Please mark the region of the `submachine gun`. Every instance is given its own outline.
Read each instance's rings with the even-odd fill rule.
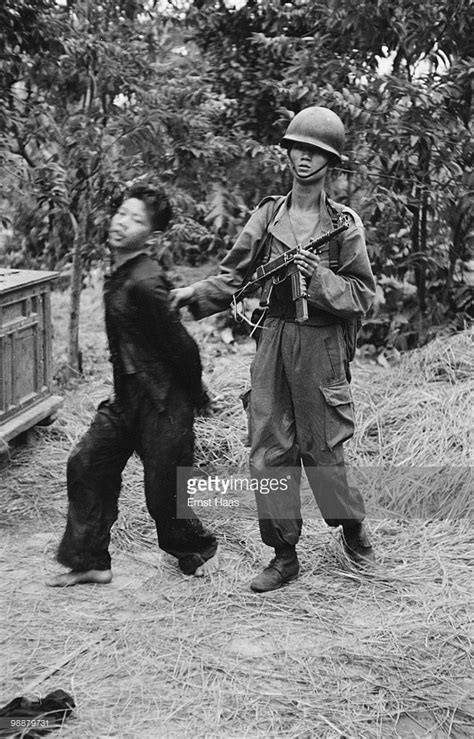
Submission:
[[[291,277],[292,298],[295,303],[296,322],[305,322],[308,318],[308,299],[306,279],[298,269],[295,263],[295,258],[303,249],[318,254],[324,251],[325,245],[350,226],[347,216],[341,215],[337,226],[332,230],[323,234],[319,237],[312,239],[305,245],[300,244],[296,247],[285,252],[276,258],[260,266],[256,269],[254,278],[248,281],[233,295],[232,302],[235,312],[240,301],[254,291],[258,287],[262,286],[262,290],[259,303],[261,308],[268,308],[274,285],[281,283],[289,276]]]

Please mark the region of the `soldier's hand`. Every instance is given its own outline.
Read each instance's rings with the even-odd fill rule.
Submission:
[[[318,266],[320,262],[320,257],[312,252],[306,250],[302,250],[295,258],[295,263],[298,269],[306,278],[311,279],[314,272]]]
[[[194,296],[194,288],[191,286],[186,286],[188,287],[175,288],[170,291],[170,303],[172,309],[178,309],[189,304],[192,300]]]

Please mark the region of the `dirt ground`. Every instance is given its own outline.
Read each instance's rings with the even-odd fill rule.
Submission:
[[[353,571],[342,552],[338,533],[325,527],[314,508],[314,519],[306,521],[299,550],[302,570],[299,580],[271,594],[255,595],[247,588],[250,580],[272,554],[261,544],[255,520],[206,517],[221,540],[222,568],[206,581],[181,575],[174,562],[160,552],[144,505],[140,463],[131,459],[124,476],[120,518],[114,529],[112,549],[114,580],[109,586],[86,585],[54,590],[44,587],[45,576],[55,569],[54,553],[66,519],[65,464],[72,445],[84,431],[97,404],[111,390],[97,292],[94,287],[84,310],[83,343],[86,377],[63,390],[64,404],[54,425],[32,431],[28,443],[15,449],[10,462],[0,470],[0,501],[2,508],[0,551],[1,580],[0,607],[2,652],[0,681],[2,705],[18,695],[42,696],[58,687],[72,694],[77,705],[73,716],[51,736],[70,738],[166,737],[303,737],[307,738],[474,737],[472,646],[472,605],[473,534],[469,519],[460,517],[439,520],[383,518],[369,520],[379,562],[371,577]],[[58,369],[62,360],[64,299],[55,298],[55,361]],[[207,360],[215,367],[229,361],[229,346],[212,338],[209,328]],[[251,353],[242,353],[238,361],[249,363]]]

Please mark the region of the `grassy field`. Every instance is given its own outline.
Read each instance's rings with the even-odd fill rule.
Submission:
[[[41,696],[58,687],[71,693],[77,705],[75,715],[54,735],[68,738],[129,737],[302,737],[307,738],[474,737],[472,596],[473,546],[469,432],[473,349],[469,334],[437,341],[389,370],[356,360],[353,383],[358,415],[358,432],[347,448],[348,461],[364,487],[378,564],[372,576],[366,578],[351,568],[341,549],[338,533],[322,524],[314,504],[312,517],[305,522],[300,548],[301,577],[289,586],[262,596],[252,594],[247,585],[272,554],[261,543],[254,518],[207,518],[220,537],[223,568],[209,580],[182,577],[174,563],[157,549],[154,529],[145,509],[140,462],[134,458],[125,469],[120,517],[114,529],[112,548],[114,579],[110,585],[50,590],[42,583],[55,566],[54,553],[66,519],[65,471],[67,455],[90,421],[98,402],[111,392],[111,376],[103,333],[100,280],[84,290],[82,320],[83,377],[60,387],[65,401],[55,425],[34,430],[27,445],[17,448],[0,474],[0,503],[2,511],[0,614],[2,619],[2,667],[0,679],[3,704],[17,695]],[[216,414],[196,422],[197,459],[221,470],[246,464],[246,420],[237,396],[247,384],[253,343],[225,344],[213,320],[188,325],[202,346],[207,381],[216,399]],[[59,381],[63,376],[68,304],[66,294],[53,295],[55,371]]]

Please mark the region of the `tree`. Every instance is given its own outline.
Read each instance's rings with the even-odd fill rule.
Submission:
[[[176,217],[160,248],[174,251],[175,258],[199,261],[228,249],[250,209],[268,192],[283,193],[290,187],[282,150],[277,145],[292,114],[315,102],[335,109],[346,123],[348,159],[334,175],[332,185],[338,197],[352,202],[366,220],[372,259],[382,285],[407,278],[416,282],[418,333],[440,313],[440,301],[452,301],[460,260],[466,260],[470,227],[468,206],[471,164],[467,148],[471,97],[467,0],[436,1],[420,8],[408,0],[399,0],[395,7],[386,0],[275,3],[268,0],[250,0],[237,9],[216,1],[196,0],[185,13],[181,7],[129,0],[69,0],[65,8],[52,0],[6,0],[0,10],[2,78],[0,101],[2,194],[11,200],[18,243],[8,257],[12,265],[60,268],[73,266],[71,366],[78,367],[77,325],[82,274],[94,260],[104,258],[109,203],[130,179],[146,176],[163,184],[171,195]],[[390,74],[381,74],[380,59],[391,65]],[[398,334],[409,328],[408,316],[397,317],[404,322]]]
[[[206,208],[199,209],[199,203],[223,173],[229,161],[242,151],[237,144],[214,135],[213,119],[221,104],[203,82],[194,57],[183,46],[178,23],[149,9],[147,3],[106,1],[99,6],[87,0],[76,0],[64,8],[46,3],[30,19],[43,30],[33,46],[21,38],[23,45],[19,59],[14,58],[15,34],[6,55],[11,69],[4,140],[6,156],[3,167],[15,165],[15,173],[28,197],[17,203],[16,230],[23,233],[23,248],[12,255],[13,264],[59,268],[72,263],[71,324],[69,362],[74,372],[80,369],[78,338],[79,303],[82,273],[93,260],[104,256],[108,204],[127,181],[144,176],[167,185],[181,220],[171,231],[171,241],[187,237],[196,243],[196,231],[211,239],[211,232],[195,218],[205,222]],[[54,28],[54,44],[49,43],[48,28]],[[187,218],[182,215],[183,209],[191,213]]]
[[[231,99],[228,110],[221,120],[225,128],[236,111],[240,126],[245,133],[265,143],[278,141],[291,116],[307,105],[318,103],[333,108],[346,123],[348,161],[340,170],[334,185],[340,197],[352,200],[368,225],[371,254],[378,275],[413,279],[417,290],[419,327],[412,333],[415,341],[427,334],[422,325],[437,320],[446,282],[453,275],[455,262],[467,258],[469,225],[465,205],[469,195],[469,175],[472,163],[468,155],[471,85],[469,5],[466,0],[414,5],[410,0],[401,0],[395,6],[387,0],[312,2],[275,3],[251,0],[237,10],[228,9],[224,3],[195,2],[188,16],[197,42],[216,67],[213,79],[216,90]],[[390,74],[383,74],[379,65],[384,58],[391,66]],[[409,328],[409,316],[398,316],[404,323]],[[453,207],[464,216],[453,219]]]

